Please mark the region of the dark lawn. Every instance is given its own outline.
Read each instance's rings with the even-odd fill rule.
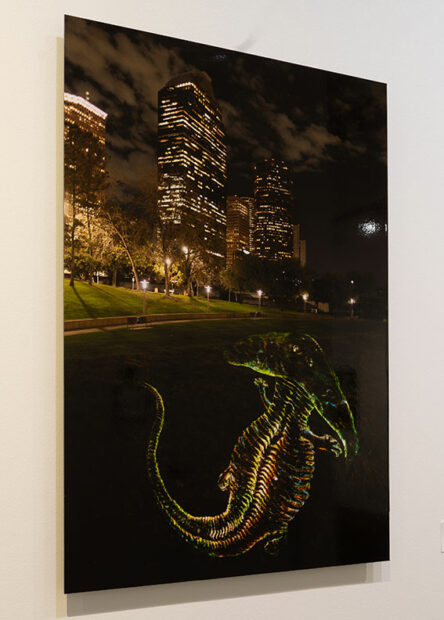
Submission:
[[[74,288],[69,286],[69,282],[65,280],[64,289],[64,320],[136,315],[141,314],[143,310],[143,292],[129,290],[122,287],[116,287],[95,284],[91,286],[84,282],[76,281]],[[204,298],[190,297],[182,295],[172,295],[168,299],[161,293],[146,292],[146,313],[151,314],[176,313],[222,312],[234,312],[246,314],[258,311],[257,305],[234,303],[210,297],[210,303]],[[269,307],[266,312],[281,313],[278,309]]]
[[[243,319],[159,325],[139,331],[120,330],[79,335],[65,339],[67,584],[70,591],[125,586],[379,560],[388,558],[387,393],[386,325],[378,322],[323,319],[309,316],[297,319]],[[159,466],[170,493],[192,514],[214,514],[224,509],[227,496],[217,488],[217,477],[227,465],[233,445],[244,428],[261,413],[261,405],[250,370],[228,365],[223,357],[224,346],[246,335],[269,331],[308,332],[320,341],[336,369],[353,410],[360,438],[360,452],[352,462],[319,452],[310,497],[289,528],[288,542],[277,557],[267,556],[259,545],[243,557],[220,560],[200,555],[172,532],[152,497],[145,466],[146,445],[154,415],[153,400],[140,385],[145,380],[156,386],[165,399],[166,421],[159,448]],[[314,429],[318,423],[312,415]]]

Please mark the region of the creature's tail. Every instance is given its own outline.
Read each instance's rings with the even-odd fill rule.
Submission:
[[[158,390],[146,382],[143,386],[154,394],[156,401],[156,414],[152,429],[147,451],[147,462],[148,474],[151,480],[155,496],[158,503],[167,516],[172,526],[185,538],[198,547],[200,542],[205,545],[205,539],[214,522],[218,517],[207,516],[203,517],[196,517],[186,512],[170,495],[167,490],[159,470],[157,459],[157,451],[159,439],[164,423],[164,416],[165,410],[163,400]]]

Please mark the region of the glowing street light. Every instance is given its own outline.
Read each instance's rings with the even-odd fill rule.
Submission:
[[[353,318],[354,314],[354,306],[356,302],[357,301],[353,298],[350,298],[348,301],[348,302],[350,305],[350,318]]]
[[[308,293],[304,293],[302,296],[302,298],[304,302],[304,314],[306,311],[306,304],[309,297]]]
[[[142,280],[141,284],[143,291],[143,315],[147,314],[146,313],[146,292],[148,284],[148,282],[145,278],[144,280]]]
[[[209,312],[209,297],[211,289],[211,286],[207,285],[206,284],[205,288],[207,295],[207,312]]]
[[[262,311],[261,310],[261,300],[263,293],[263,292],[260,288],[257,292],[258,296],[258,312]]]

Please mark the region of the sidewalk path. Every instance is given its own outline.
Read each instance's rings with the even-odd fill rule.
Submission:
[[[214,313],[211,317],[207,313],[203,316],[197,317],[195,316],[175,318],[158,320],[150,320],[144,323],[129,324],[125,323],[117,325],[102,326],[98,327],[86,326],[82,328],[65,330],[64,335],[67,336],[97,332],[111,331],[118,329],[128,329],[134,331],[151,328],[155,325],[158,325],[172,323],[179,323],[195,321],[222,320],[245,319],[259,319],[270,318],[270,315],[263,315],[259,316],[248,314],[241,314],[239,313],[233,316],[222,315],[218,313]]]

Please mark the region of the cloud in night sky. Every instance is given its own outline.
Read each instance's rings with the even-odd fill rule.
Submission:
[[[143,177],[146,169],[155,166],[157,122],[157,93],[172,77],[189,70],[203,69],[186,60],[177,42],[131,30],[119,29],[79,19],[68,19],[66,38],[67,86],[77,95],[89,90],[92,101],[108,113],[107,139],[112,153],[110,162],[111,172],[130,176],[132,183],[138,176]],[[337,134],[329,128],[323,104],[318,103],[316,109],[305,112],[298,106],[279,108],[279,101],[267,95],[267,85],[260,70],[252,71],[248,57],[231,55],[229,59],[226,54],[216,56],[229,64],[231,87],[226,90],[234,95],[231,100],[218,96],[218,102],[223,115],[231,150],[231,158],[234,168],[253,164],[261,158],[275,156],[286,160],[296,171],[315,170],[323,160],[333,160],[335,148],[348,150],[350,155],[363,153],[366,149],[351,118],[355,104],[362,105],[362,99],[354,103],[352,90],[345,94],[345,99],[338,97],[331,104],[339,118],[345,117],[349,136]],[[287,72],[287,84],[294,84],[295,80],[288,65],[267,60],[266,63],[280,64]],[[360,113],[369,116],[375,111],[375,101]],[[202,55],[213,49],[202,46]],[[280,88],[285,89],[287,85],[283,80]]]

